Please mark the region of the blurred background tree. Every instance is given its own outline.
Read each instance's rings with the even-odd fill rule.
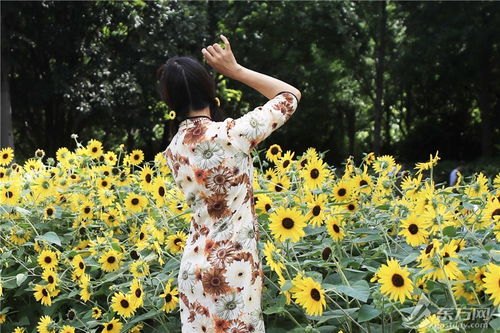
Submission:
[[[238,1],[216,2],[127,1],[123,2],[24,2],[2,1],[2,133],[8,132],[9,103],[12,109],[12,131],[18,160],[32,156],[35,149],[42,148],[52,157],[60,146],[72,147],[71,134],[76,133],[85,142],[92,138],[100,139],[108,149],[124,142],[128,149],[141,148],[149,159],[168,145],[168,123],[163,119],[164,109],[157,107],[159,99],[155,70],[172,55],[191,55],[201,60],[200,48],[215,41],[221,32],[230,38],[238,60],[244,65],[290,82],[302,90],[303,98],[298,111],[286,126],[276,132],[264,148],[272,142],[299,153],[312,146],[327,153],[326,160],[337,164],[350,155],[360,158],[363,153],[391,154],[401,162],[410,163],[427,158],[438,149],[441,157],[453,163],[482,160],[498,166],[500,127],[495,120],[500,113],[500,3],[492,2],[242,2]],[[238,83],[215,75],[226,113],[233,118],[266,101],[263,97]],[[2,147],[11,144],[2,134]]]

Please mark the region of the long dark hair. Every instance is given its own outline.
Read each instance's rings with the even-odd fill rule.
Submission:
[[[223,113],[218,106],[216,100],[216,92],[214,80],[205,67],[192,57],[182,56],[176,56],[169,59],[166,63],[161,65],[157,71],[157,77],[159,81],[159,89],[161,98],[168,106],[172,110],[176,111],[176,118],[171,120],[170,133],[170,138],[177,132],[180,122],[186,119],[190,110],[199,110],[208,106],[210,110],[211,119],[215,121],[220,121],[225,118]]]

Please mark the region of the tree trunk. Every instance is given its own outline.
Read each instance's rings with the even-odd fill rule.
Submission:
[[[379,154],[381,149],[381,127],[383,107],[384,81],[383,83],[384,69],[384,65],[386,37],[387,14],[386,7],[386,1],[378,2],[380,13],[379,11],[378,30],[378,38],[376,50],[376,66],[375,89],[376,95],[374,109],[374,121],[373,144],[373,150],[375,154]]]
[[[6,36],[2,36],[2,41],[5,43],[2,46],[1,78],[1,93],[0,138],[0,148],[6,147],[10,147],[14,148],[14,139],[12,125],[12,114],[9,85],[8,74],[9,70],[8,61],[8,38],[3,38]],[[2,17],[2,33],[3,35],[6,31],[4,24],[4,17]]]

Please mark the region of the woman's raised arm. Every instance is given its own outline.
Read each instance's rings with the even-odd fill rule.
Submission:
[[[248,69],[237,63],[231,48],[229,41],[225,36],[221,35],[221,38],[225,45],[224,49],[217,43],[214,44],[202,49],[202,53],[208,64],[218,72],[228,77],[239,81],[256,90],[269,99],[273,98],[279,93],[285,91],[289,92],[296,96],[298,102],[301,98],[301,94],[299,90],[293,86],[274,77]]]

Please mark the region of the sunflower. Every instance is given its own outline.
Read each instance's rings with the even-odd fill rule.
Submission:
[[[133,316],[136,309],[136,304],[134,303],[130,294],[124,294],[121,292],[116,292],[112,298],[111,308],[121,316],[125,318],[129,318],[129,317]]]
[[[92,315],[91,313],[92,318],[97,319],[97,320],[101,318],[102,314],[102,310],[98,307],[97,306],[92,308]]]
[[[158,177],[153,180],[153,182],[152,187],[150,191],[152,193],[158,207],[162,207],[165,203],[166,202],[165,197],[165,195],[167,192],[164,179],[162,177]]]
[[[372,190],[373,184],[371,177],[367,174],[366,171],[361,174],[357,175],[356,176],[352,178],[352,184],[354,188],[357,192],[369,194]]]
[[[442,332],[445,327],[444,326],[441,322],[439,318],[436,314],[432,314],[421,321],[417,328],[417,332],[420,333]]]
[[[488,193],[488,179],[482,172],[477,175],[477,176],[474,182],[469,184],[465,189],[464,192],[467,196],[471,198],[474,197],[480,197]]]
[[[258,194],[254,197],[257,199],[255,204],[255,208],[258,212],[265,213],[269,213],[273,206],[273,201],[268,195],[264,194]]]
[[[273,178],[269,184],[267,185],[269,190],[279,193],[284,191],[288,191],[290,188],[291,183],[289,177],[283,174],[278,174],[277,176]]]
[[[31,232],[19,227],[15,224],[10,230],[10,241],[15,244],[18,245],[22,245],[26,243],[30,238],[31,236]]]
[[[320,159],[309,159],[307,164],[299,172],[300,176],[302,177],[305,183],[304,186],[309,189],[316,189],[321,187],[325,183],[328,178],[330,174],[327,165]]]
[[[123,254],[119,252],[112,249],[111,249],[106,252],[100,257],[99,262],[101,265],[102,270],[106,272],[111,272],[116,270],[120,268],[122,258]]]
[[[420,218],[418,214],[412,214],[401,221],[401,230],[398,234],[405,237],[407,243],[412,246],[418,246],[426,243],[429,232],[427,229],[430,225],[430,221]]]
[[[326,225],[327,231],[333,240],[337,242],[342,240],[345,236],[345,234],[343,230],[343,225],[342,221],[339,217],[333,216],[329,216],[326,221]]]
[[[266,158],[271,162],[276,163],[281,156],[282,155],[282,151],[281,147],[277,144],[274,144],[270,146],[266,152]]]
[[[457,282],[452,286],[452,290],[455,297],[458,301],[461,297],[468,303],[466,304],[473,304],[477,303],[476,297],[474,291],[474,287],[472,283],[466,282]]]
[[[176,308],[179,301],[178,296],[178,291],[176,287],[174,288],[171,287],[172,280],[169,280],[165,286],[164,291],[165,292],[159,296],[163,298],[164,302],[162,309],[167,313],[171,312]]]
[[[41,285],[37,284],[34,288],[34,295],[35,299],[41,303],[43,305],[47,306],[51,306],[52,302],[52,296],[51,291],[48,286]]]
[[[142,260],[138,260],[130,264],[130,271],[135,278],[144,277],[149,275],[150,273],[149,265],[146,261]]]
[[[342,179],[333,186],[332,191],[333,198],[334,198],[336,202],[341,202],[350,200],[353,193],[353,187],[351,181],[347,179]]]
[[[275,272],[280,276],[282,275],[282,272],[285,268],[281,254],[281,249],[277,249],[275,245],[270,241],[266,241],[265,245],[264,246],[263,253],[265,257],[267,265]]]
[[[144,159],[144,153],[141,151],[143,150],[135,149],[127,156],[128,163],[135,166],[139,165]]]
[[[69,325],[65,325],[60,329],[59,333],[75,333],[75,328]]]
[[[103,153],[103,147],[101,142],[97,140],[93,139],[91,139],[88,143],[86,147],[86,152],[91,158],[98,159]]]
[[[88,276],[88,274],[84,274],[83,273],[82,278],[85,277],[83,281],[80,282],[80,288],[81,286],[80,295],[81,299],[85,302],[89,301],[91,296],[92,296],[92,291],[90,283],[90,279]]]
[[[26,329],[21,327],[16,327],[13,331],[12,333],[26,333]]]
[[[91,200],[85,199],[81,204],[78,211],[79,211],[79,215],[81,218],[88,219],[93,219],[94,215],[94,204]]]
[[[167,247],[170,251],[173,254],[181,253],[184,248],[187,238],[187,234],[181,231],[179,231],[175,234],[169,235],[167,238]]]
[[[142,169],[139,174],[140,184],[142,188],[146,191],[150,191],[153,187],[154,173],[150,166],[149,165],[145,165]]]
[[[113,166],[115,166],[118,160],[118,159],[117,155],[113,152],[109,151],[104,156],[106,165]]]
[[[309,147],[306,151],[301,157],[298,162],[297,166],[298,170],[303,169],[308,164],[310,160],[316,160],[320,159],[320,157],[316,149],[312,147]]]
[[[38,264],[45,270],[51,270],[56,268],[58,264],[57,254],[54,252],[50,250],[43,250],[38,257]]]
[[[406,298],[410,298],[414,287],[412,282],[408,277],[410,273],[407,268],[402,268],[397,260],[393,259],[388,259],[387,264],[382,264],[377,273],[379,278],[378,280],[381,284],[381,292],[392,300],[404,303]]]
[[[123,326],[123,325],[118,319],[114,318],[112,320],[103,324],[103,328],[101,332],[102,333],[120,333]]]
[[[138,279],[134,279],[131,284],[130,291],[131,299],[137,308],[138,307],[142,306],[144,302],[144,292],[141,284],[139,280]]]
[[[52,270],[44,270],[42,274],[42,279],[46,281],[47,282],[47,286],[46,286],[49,291],[54,291],[56,288],[58,284],[59,280],[58,276],[56,272]]]
[[[471,280],[474,282],[476,292],[481,292],[479,291],[484,290],[484,285],[483,280],[486,275],[485,274],[487,270],[487,266],[482,266],[478,267],[474,267],[474,272],[472,272]]]
[[[0,205],[16,206],[21,197],[20,192],[21,194],[21,189],[19,185],[17,184],[10,184],[10,186],[6,186],[0,189]]]
[[[269,216],[270,223],[269,228],[274,237],[282,242],[289,238],[293,242],[297,242],[301,237],[305,236],[304,228],[306,224],[306,219],[300,212],[296,207],[290,208],[279,207],[278,209]]]
[[[500,305],[500,266],[492,263],[487,265],[487,271],[484,273],[485,277],[483,278],[484,286],[484,292],[490,295],[490,298],[495,306]]]
[[[144,196],[131,192],[127,194],[127,196],[124,204],[127,211],[134,214],[134,213],[138,213],[142,212],[147,205],[148,201],[147,200]]]
[[[308,193],[305,200],[307,204],[309,210],[306,217],[311,225],[315,226],[319,226],[323,224],[326,218],[326,214],[325,209],[328,198],[326,194],[319,194],[315,195],[310,193]]]
[[[296,303],[302,306],[307,314],[313,316],[321,316],[326,305],[325,293],[320,283],[314,280],[310,276],[302,279],[295,285],[296,289],[292,296],[295,299]]]
[[[277,172],[281,174],[285,173],[290,170],[293,164],[293,158],[295,153],[293,152],[287,151],[285,154],[276,161],[275,160]]]
[[[41,317],[38,322],[37,329],[38,333],[56,333],[56,324],[51,318],[51,317],[46,315]]]
[[[26,160],[23,166],[23,167],[26,172],[35,171],[39,171],[45,168],[44,164],[39,160],[37,159],[31,158],[27,160]]]
[[[78,254],[74,256],[72,260],[72,266],[75,271],[81,273],[79,274],[83,274],[86,266],[84,260],[80,254]]]
[[[125,218],[123,215],[122,211],[116,208],[112,208],[107,211],[102,212],[101,215],[101,220],[109,227],[118,227],[121,223],[125,222]]]
[[[56,212],[56,208],[53,206],[46,206],[43,212],[43,218],[46,220],[48,220],[54,217],[55,217]]]
[[[7,320],[7,315],[4,313],[0,313],[0,324],[1,326],[4,322],[5,324],[6,318]]]
[[[396,164],[394,159],[395,158],[389,155],[384,155],[376,158],[372,165],[372,166],[376,173],[381,174],[386,174],[393,170]]]
[[[418,175],[424,171],[424,170],[428,170],[433,168],[437,163],[437,162],[440,158],[438,155],[438,150],[433,158],[432,154],[430,154],[430,157],[428,162],[420,162],[415,164],[415,169],[417,169],[416,175],[417,174]]]
[[[7,148],[2,148],[0,151],[0,166],[6,166],[10,164],[14,157],[14,150],[10,147],[5,147]]]
[[[482,217],[481,222],[478,226],[481,228],[485,229],[495,225],[496,224],[500,222],[500,201],[495,198],[494,200],[489,200],[486,205],[482,212]]]

